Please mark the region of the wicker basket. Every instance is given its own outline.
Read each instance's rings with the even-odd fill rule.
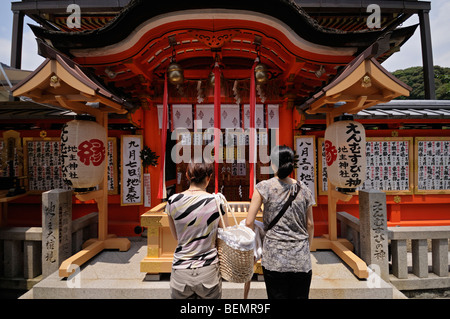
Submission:
[[[253,275],[254,261],[254,255],[253,250],[243,251],[235,249],[229,246],[222,240],[218,238],[217,242],[220,270],[222,278],[230,282],[239,283],[244,283],[250,281]]]
[[[254,250],[239,250],[229,246],[224,240],[217,238],[217,246],[220,270],[222,278],[230,282],[237,283],[244,283],[250,281],[254,271]],[[237,221],[232,210],[229,210],[232,214],[237,226]],[[220,212],[220,204],[216,198],[219,212]],[[222,214],[219,214],[224,225],[224,220]]]

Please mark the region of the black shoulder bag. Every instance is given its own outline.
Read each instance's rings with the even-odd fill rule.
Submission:
[[[290,194],[289,198],[288,199],[278,214],[270,223],[266,231],[270,230],[279,220],[284,214],[293,201],[297,196],[300,191],[300,184],[297,180],[297,185],[296,192]]]

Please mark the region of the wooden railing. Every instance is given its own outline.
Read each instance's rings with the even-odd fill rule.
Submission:
[[[7,289],[15,289],[28,290],[41,279],[42,269],[42,227],[7,227],[5,228],[0,228],[0,288]],[[84,241],[90,238],[96,237],[98,217],[98,213],[92,213],[72,221],[72,252],[73,254],[81,250],[81,246]]]

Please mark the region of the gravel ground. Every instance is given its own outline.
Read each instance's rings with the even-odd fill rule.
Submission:
[[[409,291],[402,291],[408,298],[415,299],[450,299],[450,288],[446,288],[446,289],[423,290]]]

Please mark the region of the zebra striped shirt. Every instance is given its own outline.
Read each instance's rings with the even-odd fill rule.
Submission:
[[[218,262],[216,244],[217,230],[220,218],[214,195],[210,194],[204,194],[189,195],[180,193],[172,195],[168,200],[165,212],[174,220],[178,241],[178,245],[174,253],[174,257],[172,267],[175,269],[186,269],[204,267]],[[222,208],[222,215],[224,213]]]

